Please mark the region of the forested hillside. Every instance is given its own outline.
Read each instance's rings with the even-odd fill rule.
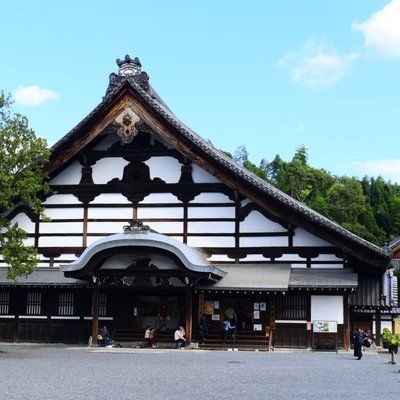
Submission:
[[[352,232],[380,246],[384,245],[400,235],[400,184],[387,182],[381,177],[375,178],[365,177],[361,180],[354,177],[342,176],[335,176],[323,169],[317,169],[308,165],[308,158],[307,149],[303,146],[298,148],[291,161],[285,161],[277,154],[272,161],[262,160],[258,167],[249,160],[249,156],[245,146],[240,146],[232,156],[235,161],[291,196]]]

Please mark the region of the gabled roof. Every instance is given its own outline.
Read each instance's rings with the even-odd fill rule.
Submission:
[[[65,273],[80,276],[81,273],[84,276],[90,273],[84,270],[93,258],[99,258],[102,253],[106,253],[110,249],[115,253],[118,249],[137,248],[145,247],[146,248],[161,250],[174,255],[189,271],[202,274],[210,279],[222,278],[225,274],[225,272],[210,264],[203,255],[196,250],[173,238],[148,230],[142,230],[136,229],[134,230],[127,230],[122,233],[112,235],[96,241],[86,249],[78,259],[73,262],[64,265],[60,265],[60,269]],[[96,265],[100,262],[97,259]]]
[[[344,253],[367,264],[380,268],[385,269],[390,259],[391,250],[374,245],[352,233],[291,197],[236,163],[231,159],[180,121],[170,110],[150,85],[146,73],[141,71],[141,66],[138,59],[133,60],[127,55],[125,61],[117,60],[120,69],[119,74],[111,74],[109,87],[105,96],[100,104],[85,118],[63,138],[52,147],[53,153],[46,171],[50,175],[69,162],[112,122],[116,115],[129,105],[134,106],[135,110],[150,128],[166,140],[172,142],[180,152],[239,193],[253,201],[271,214],[285,220],[293,226],[299,226],[340,248]]]

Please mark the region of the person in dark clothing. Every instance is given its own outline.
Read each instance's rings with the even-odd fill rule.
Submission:
[[[360,360],[362,356],[362,352],[363,338],[361,330],[358,328],[356,328],[356,329],[353,336],[353,338],[354,356],[357,357],[357,360]]]
[[[209,322],[207,317],[204,313],[199,323],[199,343],[202,344],[204,343],[209,334]]]

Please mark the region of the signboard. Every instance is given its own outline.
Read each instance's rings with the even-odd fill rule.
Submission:
[[[313,332],[316,333],[337,333],[337,321],[328,321],[314,320],[313,323]]]

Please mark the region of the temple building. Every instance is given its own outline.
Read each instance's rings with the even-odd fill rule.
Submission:
[[[168,310],[166,330],[159,335],[170,335],[178,325],[185,326],[188,342],[197,343],[199,319],[205,314],[217,347],[226,309],[234,308],[237,343],[299,348],[350,347],[352,330],[356,327],[373,330],[379,339],[382,326],[392,318],[392,310],[397,304],[389,303],[384,281],[391,257],[390,249],[376,246],[350,232],[282,192],[235,162],[180,121],[150,85],[149,77],[142,69],[139,58],[117,59],[118,72],[110,74],[108,88],[100,104],[52,148],[52,155],[45,172],[54,193],[43,201],[47,219],[41,219],[19,202],[8,214],[8,218],[28,232],[28,243],[36,247],[40,256],[39,269],[27,278],[21,278],[15,283],[6,279],[7,265],[0,259],[0,341],[87,343],[90,335],[95,342],[100,326],[107,325],[115,341],[123,344],[143,335],[146,325],[158,326],[160,306],[165,305]]]

